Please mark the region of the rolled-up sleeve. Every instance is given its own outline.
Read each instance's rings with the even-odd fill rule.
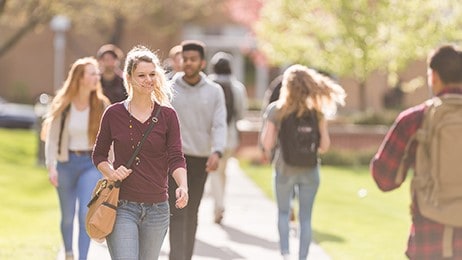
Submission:
[[[100,126],[97,136],[92,155],[92,159],[95,166],[104,161],[108,161],[108,155],[112,142],[112,137],[110,125],[110,118],[111,116],[110,109],[107,109],[103,115]]]
[[[182,149],[182,142],[180,132],[180,128],[177,113],[172,109],[173,112],[170,114],[168,122],[167,140],[168,162],[169,172],[172,173],[178,168],[186,168],[186,164],[184,155]]]
[[[388,191],[398,188],[402,183],[396,183],[395,179],[407,146],[408,142],[420,126],[421,124],[423,113],[423,106],[417,106],[419,107],[409,109],[403,112],[398,116],[393,125],[387,133],[378,151],[371,161],[370,166],[370,170],[374,180],[380,189],[384,191]],[[409,151],[409,160],[405,162],[404,169],[405,174],[412,163],[415,157],[415,144]],[[405,178],[406,174],[402,177]]]

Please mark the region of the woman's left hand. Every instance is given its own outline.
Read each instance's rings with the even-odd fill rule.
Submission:
[[[189,198],[187,189],[186,189],[182,187],[178,187],[176,190],[176,202],[175,204],[176,208],[182,209],[182,208],[186,207],[188,202],[188,198]]]
[[[51,167],[50,167],[48,175],[49,175],[49,180],[51,184],[55,187],[58,187],[58,173],[56,169],[57,168]]]

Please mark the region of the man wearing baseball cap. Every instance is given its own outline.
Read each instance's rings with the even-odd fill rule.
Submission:
[[[112,44],[104,44],[97,52],[96,57],[100,65],[101,74],[101,83],[103,88],[103,92],[109,99],[113,103],[119,102],[126,99],[127,95],[126,90],[123,83],[122,72],[120,68],[120,63],[123,58],[123,53],[120,48]]]

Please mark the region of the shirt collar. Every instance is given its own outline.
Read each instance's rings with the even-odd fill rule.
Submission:
[[[462,87],[450,87],[452,88],[447,87],[445,88],[437,94],[437,96],[441,96],[442,95],[451,93],[452,94],[462,94]]]

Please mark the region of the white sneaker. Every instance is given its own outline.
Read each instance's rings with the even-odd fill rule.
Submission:
[[[290,254],[284,254],[283,256],[282,254],[283,260],[290,260],[291,258],[290,259]]]

